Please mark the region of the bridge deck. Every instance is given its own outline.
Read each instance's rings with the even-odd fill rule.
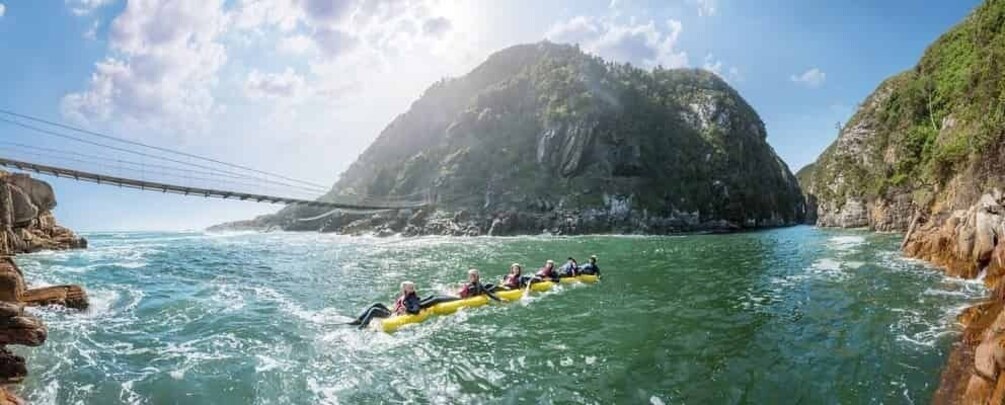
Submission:
[[[300,205],[315,207],[335,208],[359,210],[375,210],[417,208],[426,204],[374,205],[366,205],[329,202],[272,196],[203,188],[188,187],[156,182],[145,181],[98,174],[15,160],[0,158],[0,166],[15,168],[21,170],[59,177],[129,188],[190,196],[199,196],[209,198],[232,199],[244,201],[264,202],[277,204]]]

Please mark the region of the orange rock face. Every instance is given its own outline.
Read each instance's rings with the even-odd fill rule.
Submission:
[[[938,404],[1005,404],[1005,340],[1005,247],[1005,197],[997,190],[983,196],[969,209],[933,215],[927,218],[919,216],[906,235],[903,247],[905,254],[942,266],[949,275],[970,279],[981,277],[993,293],[989,301],[967,309],[958,318],[965,327],[963,336],[953,349],[949,362],[943,372],[934,400]]]

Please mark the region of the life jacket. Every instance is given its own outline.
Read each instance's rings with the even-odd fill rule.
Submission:
[[[397,314],[402,314],[407,313],[406,300],[413,296],[416,301],[420,298],[414,293],[410,293],[406,295],[399,296],[396,300],[394,304],[393,312]]]
[[[516,289],[520,288],[522,283],[522,279],[521,275],[508,274],[504,280],[504,285],[509,288]]]
[[[538,276],[544,278],[552,278],[554,277],[554,273],[555,271],[554,266],[550,267],[550,268],[546,266],[546,267],[541,268],[536,274]]]
[[[464,284],[459,292],[459,296],[462,298],[467,298],[476,296],[479,292],[479,288],[477,283],[473,283],[469,282]]]
[[[597,272],[597,266],[591,263],[586,264],[580,268],[580,273],[583,274],[595,275]]]

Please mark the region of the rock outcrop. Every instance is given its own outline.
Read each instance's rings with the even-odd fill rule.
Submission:
[[[799,177],[803,189],[816,203],[816,224],[829,227],[866,227],[880,231],[906,231],[917,212],[935,219],[948,219],[954,211],[967,209],[992,188],[1005,185],[1005,82],[1002,67],[1005,63],[1005,0],[987,0],[965,19],[930,46],[914,68],[887,79],[862,103],[856,113],[841,129],[837,140]]]
[[[765,126],[751,106],[723,80],[711,72],[689,69],[657,69],[649,71],[610,62],[582,53],[577,47],[546,42],[511,47],[496,53],[468,75],[434,84],[403,114],[395,118],[322,199],[344,201],[378,201],[405,198],[431,201],[434,205],[421,211],[371,214],[331,213],[308,207],[288,208],[276,214],[212,229],[276,228],[346,233],[476,235],[620,233],[667,233],[701,230],[725,230],[779,226],[802,222],[805,208],[797,180],[767,143]]]
[[[1005,114],[1005,0],[986,0],[963,21],[930,45],[916,67],[883,82],[842,129],[838,138],[800,178],[809,199],[814,199],[818,226],[865,227],[881,231],[907,231],[902,246],[905,254],[941,265],[949,275],[967,278],[982,278],[993,294],[989,300],[966,310],[959,318],[965,328],[961,341],[954,347],[935,398],[936,403],[1005,404],[1005,378],[1001,378],[1005,360],[1005,208]]]
[[[72,231],[57,225],[51,211],[56,205],[55,195],[50,185],[23,174],[13,174],[0,171],[0,386],[21,382],[28,375],[24,358],[13,353],[5,346],[12,345],[41,346],[45,341],[48,332],[41,320],[24,312],[24,306],[62,305],[70,308],[83,309],[88,306],[86,293],[80,286],[70,285],[30,288],[26,285],[22,272],[13,260],[13,255],[44,250],[60,250],[86,247],[86,240],[75,235]],[[25,403],[5,389],[0,389],[0,405]]]
[[[951,275],[966,278],[982,278],[993,292],[989,301],[967,309],[959,318],[965,329],[961,340],[953,350],[935,398],[936,403],[998,404],[1005,403],[1005,377],[1002,372],[1005,368],[1005,277],[1005,195],[996,189],[979,197],[979,201],[969,208],[928,216],[920,214],[914,219],[904,241],[904,250],[907,255],[924,259],[941,266]]]

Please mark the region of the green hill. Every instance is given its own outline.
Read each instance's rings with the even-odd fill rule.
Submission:
[[[317,230],[353,233],[375,230],[411,234],[508,234],[549,232],[565,234],[620,232],[648,233],[749,228],[793,224],[803,219],[803,200],[797,181],[766,141],[766,128],[756,113],[724,80],[709,72],[690,69],[644,70],[585,54],[576,47],[545,42],[504,48],[464,77],[436,82],[403,114],[393,120],[340,178],[326,198],[346,201],[425,196],[436,202],[435,206],[418,213],[359,215],[338,213],[311,221],[296,220],[323,214],[319,209],[293,208],[242,225],[255,227],[272,226],[296,230]]]

